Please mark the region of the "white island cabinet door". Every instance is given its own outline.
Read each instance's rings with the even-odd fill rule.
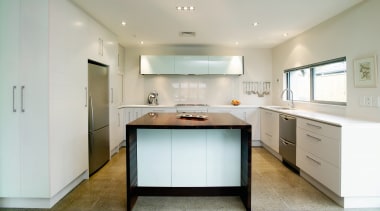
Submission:
[[[207,185],[206,180],[206,130],[199,130],[193,129],[189,130],[183,129],[176,129],[172,131],[172,187],[204,187]]]
[[[175,73],[178,74],[208,74],[208,56],[175,56]]]
[[[208,129],[207,132],[207,186],[213,187],[222,186],[240,186],[241,170],[241,138],[239,129]]]
[[[137,129],[137,157],[138,179],[138,186],[163,187],[171,187],[171,130],[167,129]]]

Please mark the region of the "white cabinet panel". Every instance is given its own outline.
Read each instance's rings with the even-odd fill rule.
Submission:
[[[207,185],[206,178],[206,130],[172,130],[172,187],[203,187]]]
[[[339,168],[330,164],[326,162],[322,159],[312,154],[305,151],[301,148],[297,148],[297,166],[304,171],[310,175],[324,185],[338,195],[340,195],[341,186],[340,179],[341,172]]]
[[[176,108],[172,107],[155,107],[154,106],[150,107],[142,108],[142,110],[141,114],[144,115],[150,112],[159,113],[174,113],[176,112]]]
[[[340,166],[340,140],[336,140],[322,135],[305,130],[301,128],[297,128],[297,142],[298,147],[319,157],[333,165],[339,168]]]
[[[1,28],[0,33],[0,44],[1,48],[0,53],[0,100],[1,104],[0,111],[0,175],[0,197],[12,197],[20,194],[20,179],[21,175],[20,162],[20,147],[21,141],[19,132],[20,132],[20,106],[19,65],[19,37],[20,31],[19,26],[14,23],[19,23],[20,19],[20,0],[2,0],[0,3],[0,24]]]
[[[319,122],[301,118],[298,118],[297,121],[297,126],[306,130],[319,134],[323,135],[327,137],[330,137],[334,139],[340,139],[341,137],[341,135],[340,128],[336,126],[326,124]]]
[[[173,74],[175,73],[174,68],[174,56],[160,56],[146,55],[142,55],[140,58],[140,74]]]
[[[243,57],[241,56],[209,56],[209,74],[226,74],[239,75],[243,74]]]
[[[208,74],[208,56],[175,56],[175,73],[178,74]]]
[[[92,58],[98,61],[110,65],[111,69],[116,69],[116,53],[114,45],[104,43],[104,56],[97,56],[97,51],[92,55],[93,43],[97,43],[99,34],[105,37],[104,40],[115,41],[111,34],[80,10],[69,1],[57,1],[39,0],[35,1],[1,0],[0,5],[1,44],[0,59],[1,82],[0,87],[0,102],[7,102],[0,109],[1,119],[6,119],[6,124],[0,119],[0,169],[1,173],[0,186],[0,196],[6,205],[8,198],[1,197],[12,197],[27,206],[48,206],[64,195],[56,194],[73,181],[82,177],[88,166],[88,126],[86,101],[87,71],[87,59]],[[13,86],[17,87],[14,92],[15,100],[13,104]],[[94,40],[91,34],[97,34]],[[15,104],[16,112],[12,111]],[[34,203],[36,198],[40,203]]]
[[[207,186],[240,186],[241,160],[241,149],[240,130],[236,129],[231,130],[215,129],[208,129],[207,132]]]
[[[243,56],[208,56],[186,55],[166,55],[162,56],[158,55],[140,55],[140,74],[216,74],[235,75],[239,75],[243,74],[244,65],[243,64]]]
[[[171,130],[167,129],[137,129],[137,157],[138,179],[138,186],[153,186],[170,187],[171,185]]]
[[[279,115],[278,113],[262,109],[261,110],[260,114],[261,128],[261,141],[268,146],[273,150],[278,153],[279,153]]]

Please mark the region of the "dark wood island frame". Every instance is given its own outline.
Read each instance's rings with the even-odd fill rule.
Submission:
[[[176,113],[149,113],[134,121],[126,125],[126,136],[127,154],[126,158],[127,164],[127,210],[131,211],[136,201],[138,196],[239,196],[247,210],[251,210],[251,125],[248,123],[239,119],[228,113],[207,113],[208,118],[205,120],[190,119],[176,118]],[[234,187],[139,187],[137,179],[137,129],[240,129],[241,133],[241,185]]]

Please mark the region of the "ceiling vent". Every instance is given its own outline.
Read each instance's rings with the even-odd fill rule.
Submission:
[[[195,37],[196,35],[196,33],[194,32],[180,32],[179,35],[181,37]]]

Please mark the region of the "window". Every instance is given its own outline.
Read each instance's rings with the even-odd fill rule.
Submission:
[[[347,100],[346,81],[346,57],[336,59],[296,68],[286,70],[284,74],[285,80],[286,88],[290,88],[293,92],[293,100],[300,101],[334,104],[345,105]],[[289,94],[285,99],[289,99]]]

